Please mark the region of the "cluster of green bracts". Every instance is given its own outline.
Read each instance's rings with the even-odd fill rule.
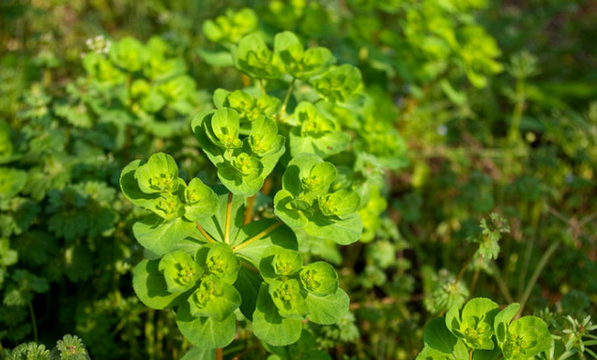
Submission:
[[[513,321],[520,307],[517,303],[512,304],[500,311],[497,303],[485,298],[474,298],[467,302],[461,311],[458,307],[453,307],[449,310],[444,318],[437,318],[428,323],[424,331],[425,349],[417,356],[417,360],[442,360],[457,359],[494,360],[502,358],[506,360],[529,360],[550,348],[552,343],[552,339],[546,323],[541,319],[533,316],[525,316]]]

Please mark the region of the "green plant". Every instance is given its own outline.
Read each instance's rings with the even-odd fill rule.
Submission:
[[[331,240],[344,246],[360,239],[363,227],[357,211],[361,205],[362,188],[368,185],[366,176],[361,182],[347,181],[354,173],[348,168],[341,177],[336,164],[324,160],[348,147],[352,139],[337,119],[322,110],[347,107],[363,115],[361,75],[357,69],[348,65],[333,67],[334,58],[326,48],[304,49],[297,37],[288,31],[275,36],[273,52],[256,34],[245,37],[231,50],[237,69],[256,79],[262,94],[256,97],[254,89],[231,92],[219,89],[214,94],[215,110],[202,111],[192,121],[191,126],[202,149],[216,168],[220,184],[208,185],[198,178],[182,179],[175,161],[169,154],[155,153],[146,161],[135,160],[123,169],[120,179],[122,192],[133,204],[148,211],[148,215],[133,225],[134,236],[147,251],[147,257],[134,270],[135,292],[146,305],[156,309],[175,308],[177,323],[183,335],[200,349],[222,348],[231,343],[236,332],[237,316],[251,321],[253,333],[265,343],[275,346],[290,345],[300,340],[305,319],[317,324],[336,324],[348,311],[349,297],[338,285],[338,276],[333,266],[321,261],[304,265],[303,255],[298,250],[304,242]],[[254,218],[254,201],[259,191],[273,203],[275,215],[280,219]],[[285,80],[291,80],[282,101],[269,94],[268,88],[283,85]]]

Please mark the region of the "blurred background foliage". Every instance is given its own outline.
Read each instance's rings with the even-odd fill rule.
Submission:
[[[362,241],[341,250],[330,244],[310,244],[311,255],[337,264],[344,288],[351,296],[352,314],[341,325],[313,328],[317,345],[339,359],[413,359],[422,346],[422,330],[426,320],[442,313],[447,305],[470,296],[489,296],[502,305],[519,300],[527,312],[551,321],[551,331],[564,336],[574,323],[564,319],[566,314],[580,320],[595,313],[597,297],[597,51],[594,40],[597,29],[597,3],[589,0],[340,0],[242,1],[0,0],[0,262],[0,341],[5,348],[36,339],[50,346],[65,333],[77,334],[96,359],[179,359],[187,348],[169,313],[152,311],[140,304],[131,288],[131,269],[143,255],[129,230],[137,215],[119,193],[117,178],[127,162],[161,150],[174,155],[185,174],[198,174],[206,163],[188,129],[189,118],[198,111],[212,106],[210,95],[216,88],[241,88],[248,81],[230,68],[226,50],[246,32],[258,32],[271,41],[277,31],[293,30],[308,44],[329,47],[340,62],[358,66],[375,107],[364,128],[375,135],[394,129],[408,146],[406,153],[400,141],[371,137],[361,146],[380,156],[390,149],[393,170],[386,173],[361,215],[368,231]],[[488,231],[478,224],[498,212],[511,227],[499,242],[501,253],[494,261],[476,261],[474,244]],[[265,358],[266,350],[242,332],[225,354],[230,359],[242,352],[248,358]],[[118,46],[124,54],[136,54],[145,70],[122,71],[118,64]],[[225,37],[204,28],[207,19],[213,19]],[[234,18],[237,10],[253,8],[256,24],[248,14]],[[260,212],[272,211],[264,200]]]

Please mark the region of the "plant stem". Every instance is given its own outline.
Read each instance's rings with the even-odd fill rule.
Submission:
[[[215,351],[215,359],[218,360],[223,360],[223,352],[222,348],[217,348]]]
[[[38,334],[37,329],[35,316],[31,301],[30,303],[29,301],[28,305],[31,318],[32,327],[34,336],[34,340],[37,344],[38,342]]]
[[[493,270],[492,274],[497,284],[500,289],[500,291],[507,302],[510,303],[514,302],[514,300],[506,284],[501,276],[500,272],[498,268],[495,264],[496,263],[491,263],[493,268]]]
[[[542,271],[553,254],[556,251],[561,242],[557,241],[552,243],[545,253],[544,253],[537,266],[528,283],[520,301],[520,308],[516,316],[516,318],[520,317],[528,300],[533,289]]]
[[[256,194],[247,199],[247,205],[245,209],[243,222],[243,226],[248,224],[252,221],[254,205],[256,196]]]
[[[1,341],[0,340],[0,360],[4,360],[5,358],[4,354],[4,350],[2,346]]]
[[[229,192],[227,205],[226,216],[225,232],[225,236],[224,240],[226,244],[230,242],[230,227],[231,223],[232,207],[233,193]]]
[[[200,233],[205,237],[207,241],[211,243],[215,243],[215,240],[198,224],[200,223],[196,223],[196,226]]]
[[[263,79],[259,79],[259,83],[263,94],[264,95],[268,94],[266,92],[265,86],[263,82]]]
[[[253,237],[240,244],[233,247],[231,249],[235,252],[248,246],[266,236],[271,232],[281,225],[283,223],[279,220],[264,230]]]
[[[294,88],[295,82],[296,82],[296,78],[293,78],[293,79],[288,90],[286,94],[282,105],[279,112],[279,116],[278,117],[285,115],[286,107],[288,103],[290,96],[291,95]]]
[[[471,349],[470,348],[469,355],[469,360],[472,360],[473,358],[473,351],[475,350]]]

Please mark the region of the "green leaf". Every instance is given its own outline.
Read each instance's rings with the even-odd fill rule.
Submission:
[[[191,221],[199,221],[202,219],[213,215],[218,205],[218,197],[214,191],[197,178],[191,180],[184,193],[185,205],[185,218]]]
[[[338,244],[343,245],[348,245],[357,241],[360,237],[362,233],[362,223],[357,213],[340,220],[332,220],[318,213],[309,218],[309,223],[302,229],[308,234],[315,237],[334,241]]]
[[[156,309],[164,309],[172,307],[178,304],[187,295],[178,293],[172,293],[168,291],[168,286],[163,274],[159,269],[159,260],[142,260],[135,268],[133,272],[133,287],[140,300],[148,307]]]
[[[175,249],[179,243],[188,237],[193,237],[197,231],[195,223],[179,218],[169,220],[165,220],[156,215],[150,215],[135,223],[132,228],[134,236],[141,245],[159,256],[163,255]]]
[[[340,131],[327,131],[317,136],[312,137],[307,134],[303,135],[300,128],[294,126],[289,133],[289,141],[291,154],[296,155],[302,153],[309,153],[317,155],[323,158],[328,158],[329,156],[343,152],[350,145],[351,137],[348,133]]]
[[[304,267],[300,272],[300,280],[303,287],[309,292],[319,296],[323,296],[336,293],[338,288],[338,276],[334,267],[327,263],[323,262],[315,262]]]
[[[234,286],[242,296],[242,302],[240,306],[240,310],[245,317],[251,321],[255,310],[260,287],[263,282],[258,272],[254,272],[246,266],[242,266],[239,272],[236,282],[235,281]]]
[[[446,326],[444,318],[437,318],[430,321],[425,327],[423,336],[424,338],[425,345],[434,350],[441,352],[441,353],[450,355],[454,353],[458,340],[448,329]]]
[[[212,217],[205,218],[199,222],[203,229],[213,237],[217,241],[224,243],[226,218],[228,203],[229,192],[227,188],[221,185],[217,185],[212,188],[218,197],[218,203],[217,208]],[[239,231],[243,227],[244,205],[244,196],[232,195],[231,214],[230,239],[235,239]]]
[[[263,341],[271,345],[278,346],[285,346],[297,342],[301,336],[302,328],[302,321],[298,319],[290,319],[280,316],[277,308],[269,294],[267,284],[262,284],[260,288],[256,308],[253,317],[253,329],[256,336]]]
[[[231,316],[235,310],[239,307],[242,301],[240,293],[232,286],[214,275],[209,275],[202,278],[198,289],[192,293],[188,300],[191,315],[197,317],[203,317],[205,316],[213,318],[217,321],[222,321]]]
[[[506,339],[509,322],[513,319],[520,308],[520,305],[517,303],[513,303],[508,306],[502,310],[495,316],[494,323],[494,329],[496,337],[498,344],[501,348]]]
[[[27,182],[27,173],[24,171],[8,168],[0,167],[0,200],[7,200],[12,198],[18,194],[25,186]]]
[[[178,293],[186,291],[194,287],[201,276],[203,271],[192,258],[188,253],[181,251],[174,251],[166,254],[159,262],[159,269],[164,275],[167,285],[168,291],[172,293]]]
[[[454,358],[448,355],[433,349],[429,347],[425,346],[422,351],[418,354],[415,360],[453,360]]]
[[[180,360],[215,360],[215,351],[212,349],[205,349],[195,346],[188,350],[185,354]]]
[[[223,348],[230,344],[234,338],[236,331],[236,320],[234,315],[231,315],[222,321],[218,321],[210,317],[201,317],[197,318],[192,316],[190,312],[190,308],[188,302],[184,302],[177,308],[177,325],[181,332],[191,343],[200,348],[209,349]]]
[[[274,249],[279,247],[292,250],[297,250],[298,246],[296,237],[293,231],[287,225],[280,225],[265,236],[252,244],[237,251],[236,254],[250,262],[253,266],[258,267],[262,259],[270,249]],[[271,219],[261,219],[263,220],[254,221],[242,227],[233,243],[234,245],[238,245],[247,240],[257,235],[271,226],[275,224],[277,220]]]
[[[348,296],[344,290],[338,288],[334,294],[322,296],[317,296],[310,292],[307,294],[306,301],[309,310],[309,314],[308,316],[309,320],[315,323],[323,325],[338,324],[346,314],[348,312],[350,300]]]

